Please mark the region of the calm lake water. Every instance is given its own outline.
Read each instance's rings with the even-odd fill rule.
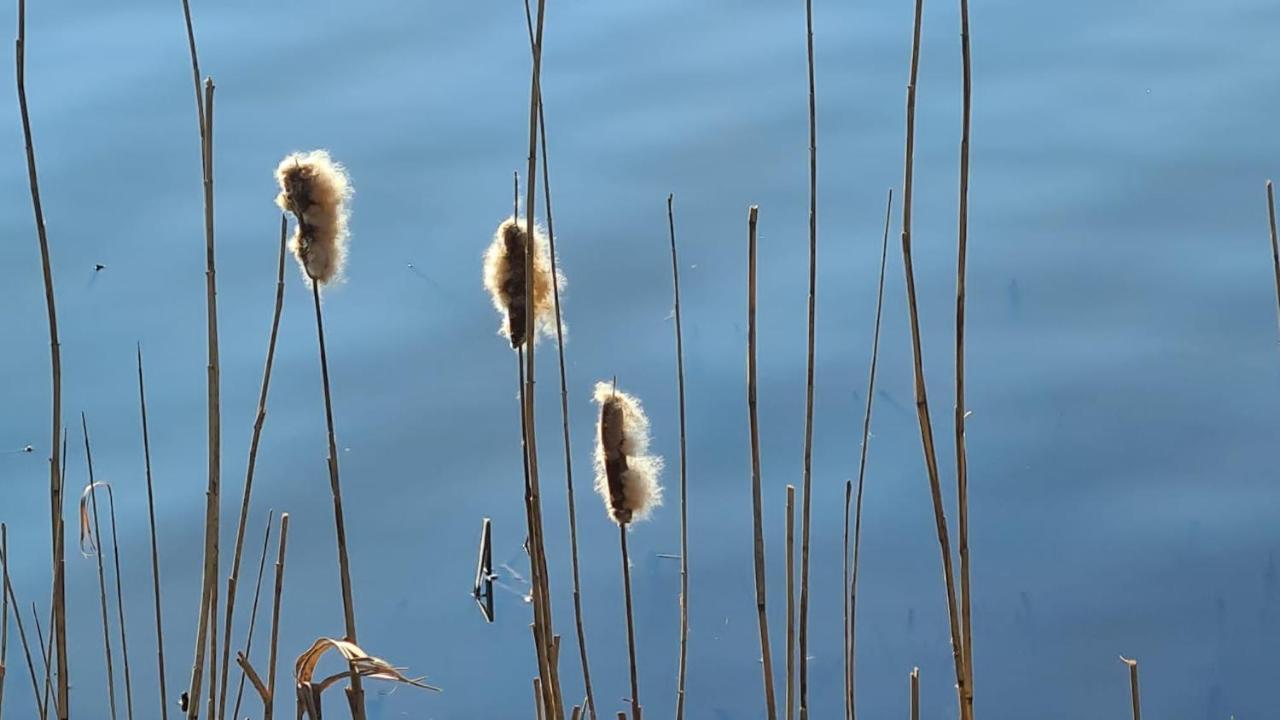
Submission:
[[[968,392],[977,707],[984,718],[1127,718],[1128,676],[1118,654],[1140,659],[1145,710],[1156,718],[1262,718],[1276,714],[1280,530],[1275,451],[1280,439],[1280,350],[1262,181],[1279,170],[1280,5],[1265,0],[1083,3],[976,2],[972,10],[974,69]],[[511,172],[526,163],[529,59],[523,9],[517,2],[258,3],[239,0],[194,7],[203,70],[217,80],[215,135],[226,518],[237,509],[273,302],[278,217],[271,171],[285,152],[324,146],[348,166],[356,187],[348,281],[326,293],[326,323],[362,645],[446,689],[442,695],[371,685],[370,718],[529,718],[535,662],[518,581],[498,596],[497,623],[486,626],[469,596],[481,518],[493,518],[495,560],[526,571],[513,362],[480,281],[480,254],[511,205]],[[591,384],[611,376],[648,404],[669,503],[632,534],[641,697],[651,718],[672,714],[678,630],[678,439],[665,195],[675,192],[682,271],[688,392],[691,603],[689,718],[763,718],[753,593],[745,383],[747,205],[760,204],[760,404],[775,663],[784,659],[784,485],[802,480],[807,239],[807,119],[803,3],[548,3],[544,84],[558,240],[565,274],[569,397],[589,654],[602,718],[621,708],[629,689],[616,536],[590,486]],[[180,2],[28,3],[28,84],[59,302],[72,489],[87,479],[77,414],[90,422],[97,474],[116,490],[137,717],[157,717],[147,522],[133,350],[140,341],[146,361],[172,695],[189,674],[199,580],[205,479],[204,251],[196,122]],[[840,560],[844,482],[856,474],[886,189],[900,184],[911,2],[815,3],[820,171],[820,248],[810,667],[813,717],[837,717],[841,707]],[[858,663],[859,708],[868,718],[905,715],[909,669],[921,667],[925,717],[949,717],[955,702],[939,556],[912,398],[911,358],[900,254],[892,241],[866,495]],[[14,585],[23,606],[48,604],[48,338],[16,103],[7,89],[0,111],[0,518],[9,523]],[[342,634],[311,298],[292,264],[244,567],[251,583],[268,508],[292,514],[281,642],[286,688],[293,658],[317,636]],[[948,499],[955,481],[951,423],[960,64],[956,3],[926,3],[919,89],[915,249],[928,378]],[[554,345],[539,352],[540,458],[566,697],[582,696],[573,626]],[[94,560],[77,555],[72,499],[67,566],[75,716],[107,718]],[[11,647],[5,716],[32,717],[31,695],[16,639]],[[0,76],[12,77],[12,54],[2,53]]]

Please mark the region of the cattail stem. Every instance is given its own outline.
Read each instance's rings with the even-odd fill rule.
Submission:
[[[111,527],[116,586],[117,614],[120,627],[121,646],[126,702],[126,716],[131,720],[133,716],[133,707],[131,683],[131,672],[129,658],[121,578],[120,559],[115,508],[114,503],[114,491],[107,485],[108,495],[109,516]]]
[[[796,702],[795,687],[796,669],[795,665],[796,655],[796,625],[795,590],[795,540],[794,536],[795,514],[794,510],[795,498],[795,486],[788,484],[786,488],[786,530],[785,534],[786,554],[786,587],[787,595],[786,612],[787,616],[786,701],[786,720],[792,720],[795,716]]]
[[[963,656],[950,542],[942,495],[941,485],[923,370],[923,355],[911,252],[915,111],[921,35],[923,0],[915,0],[912,50],[907,98],[903,197],[902,246],[912,341],[916,406],[931,493],[943,569],[961,720],[968,720],[968,705],[964,702],[967,687]]]
[[[767,720],[776,720],[776,707],[773,672],[768,627],[766,601],[765,548],[763,526],[760,449],[757,408],[756,280],[757,240],[757,226],[758,206],[749,207],[748,224],[748,390],[747,394],[752,466],[753,532],[755,591],[761,649],[766,713]]]
[[[799,704],[801,720],[808,720],[808,626],[811,517],[811,481],[813,438],[816,312],[817,218],[817,171],[816,102],[812,0],[806,0],[806,26],[808,77],[809,159],[809,187],[810,195],[809,224],[808,315],[805,426],[803,473],[801,572],[799,616]]]
[[[1280,305],[1280,237],[1277,232],[1276,208],[1273,183],[1270,179],[1266,183],[1266,188],[1271,246],[1273,253],[1273,266],[1276,280],[1277,300]]]
[[[272,617],[272,626],[269,650],[268,673],[268,699],[264,712],[264,720],[271,720],[274,711],[275,688],[278,645],[279,624],[289,520],[289,513],[282,513],[280,524],[279,543],[275,574]]]
[[[859,572],[862,505],[873,405],[878,364],[878,352],[882,315],[890,222],[894,192],[890,188],[886,206],[874,329],[860,452],[855,507],[853,564],[851,580],[847,584],[849,595],[847,599],[846,678],[846,716],[851,720],[856,716],[855,692],[856,688],[856,619],[857,587]],[[848,527],[848,490],[846,490],[846,548]]]
[[[146,483],[151,547],[151,560],[153,580],[153,590],[157,645],[157,660],[161,719],[166,720],[169,701],[166,682],[159,559],[149,441],[144,375],[141,349],[139,343],[137,351],[138,385]]]
[[[3,578],[3,585],[0,589],[0,593],[4,594],[14,609],[14,618],[30,675],[35,701],[40,712],[41,718],[47,718],[47,707],[41,703],[40,688],[20,612],[17,610],[20,606],[13,590],[8,570],[7,526],[0,523],[0,556]]]
[[[971,124],[971,67],[968,0],[960,0],[962,65],[962,133],[960,155],[957,280],[956,289],[956,372],[955,434],[957,473],[958,543],[960,566],[960,609],[962,624],[962,646],[966,682],[961,699],[969,718],[973,717],[972,609],[970,585],[970,563],[968,543],[968,493],[967,450],[965,436],[966,407],[965,402],[965,324],[970,144]]]
[[[540,567],[534,550],[536,533],[535,510],[531,485],[527,423],[527,416],[524,412],[525,402],[524,395],[527,388],[525,381],[524,345],[518,348],[515,356],[517,369],[517,395],[520,405],[521,443],[524,479],[524,496],[528,536],[527,545],[530,557],[530,595],[534,610],[532,627],[541,688],[543,695],[543,706],[540,712],[551,713],[554,703],[550,695],[548,662],[549,658],[546,645],[542,637],[542,616],[540,608],[542,590],[539,580]]]
[[[251,654],[262,583],[274,516],[274,511],[269,509],[268,520],[265,531],[259,566],[255,583],[254,599],[251,608],[250,620],[245,647],[243,654],[247,657]],[[242,671],[238,684],[234,709],[231,715],[232,719],[241,717],[239,714],[246,678]],[[224,697],[220,703],[225,713],[226,703]],[[228,645],[226,655],[230,655],[230,649]]]
[[[638,671],[636,651],[631,583],[630,562],[627,541],[627,524],[619,524],[619,532],[624,588],[630,676],[632,720],[641,720],[642,712],[638,689]]]
[[[683,720],[684,716],[688,649],[689,621],[689,566],[686,423],[684,363],[680,298],[679,266],[674,225],[673,195],[669,194],[667,201],[668,218],[672,263],[679,419],[680,447],[680,503],[681,559],[680,626],[677,689],[676,720]]]
[[[246,527],[261,436],[266,417],[266,407],[284,297],[284,274],[287,239],[287,216],[282,214],[280,224],[280,235],[276,294],[268,347],[255,420],[253,426],[244,488],[238,521],[230,576],[227,585],[227,600],[223,643],[225,648],[222,665],[220,707],[225,718],[231,641],[236,595]],[[238,711],[243,691],[245,679],[242,672],[235,705]],[[237,714],[233,713],[232,718],[236,718]]]
[[[86,418],[82,411],[82,425],[88,471],[88,484],[87,491],[89,495],[92,516],[94,553],[97,563],[99,587],[99,594],[104,645],[110,714],[113,720],[117,717],[115,690],[113,654],[110,637],[110,623],[108,617],[108,604],[104,565],[102,557],[102,537],[100,528],[96,488],[91,451]]]
[[[15,77],[24,142],[30,192],[41,257],[41,263],[49,330],[52,392],[50,477],[50,492],[53,580],[53,625],[51,629],[51,643],[57,647],[57,706],[60,720],[67,719],[69,699],[69,685],[66,625],[65,570],[63,534],[63,488],[60,469],[62,458],[59,454],[58,437],[62,423],[61,382],[61,360],[55,296],[49,246],[40,194],[25,83],[25,0],[18,0]]]
[[[1138,664],[1136,660],[1125,658],[1122,656],[1120,660],[1128,666],[1130,678],[1132,709],[1133,720],[1140,720],[1141,716],[1138,671]]]
[[[910,676],[910,714],[911,720],[919,720],[920,714],[919,689],[919,667],[912,669]]]
[[[334,426],[328,364],[320,296],[320,283],[313,281],[312,286],[321,370],[328,445],[328,465],[334,512],[346,634],[346,640],[358,644],[352,585],[351,581],[339,471],[336,437]],[[364,695],[360,676],[353,665],[347,696],[354,720],[365,720]]]

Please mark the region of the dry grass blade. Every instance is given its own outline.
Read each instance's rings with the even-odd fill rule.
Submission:
[[[140,343],[137,348],[137,359],[139,400],[144,457],[151,547],[151,558],[155,619],[157,642],[157,658],[161,720],[167,720],[168,696],[165,667],[164,642],[158,545],[149,440],[149,432],[142,357]]]
[[[357,673],[362,677],[385,680],[432,691],[439,692],[440,688],[424,683],[421,678],[410,678],[402,673],[403,668],[399,668],[380,658],[371,656],[357,645],[348,641],[322,637],[318,639],[295,660],[294,678],[299,686],[310,686],[321,692],[335,682],[345,677],[351,672]],[[350,666],[350,670],[327,677],[319,681],[314,681],[314,674],[322,657],[330,650],[336,650]]]
[[[1129,668],[1133,720],[1140,720],[1141,716],[1138,674],[1138,664],[1136,660],[1126,658],[1121,655],[1120,660]]]
[[[69,687],[66,618],[63,503],[63,489],[58,437],[62,423],[61,382],[61,362],[57,315],[49,246],[40,193],[25,84],[25,0],[18,0],[15,77],[23,135],[29,186],[41,258],[41,264],[49,331],[52,393],[50,479],[51,539],[54,600],[52,606],[54,621],[51,628],[52,643],[57,649],[57,706],[60,720],[68,717]]]
[[[95,482],[91,451],[86,418],[82,411],[81,415],[89,482],[80,496],[80,528],[81,550],[85,557],[95,557],[97,562],[100,602],[110,714],[113,720],[117,717],[113,655],[110,636],[110,627],[105,572],[101,549],[101,537],[96,488],[103,487],[111,492],[109,484]]]

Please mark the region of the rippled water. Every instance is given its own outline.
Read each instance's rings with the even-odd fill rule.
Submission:
[[[1280,493],[1275,489],[1280,360],[1262,181],[1280,168],[1276,139],[1279,6],[1268,2],[978,3],[973,7],[974,94],[968,382],[977,703],[982,718],[1125,717],[1129,683],[1119,653],[1140,659],[1146,712],[1160,718],[1262,718],[1275,707]],[[511,172],[526,162],[529,48],[518,3],[257,3],[241,1],[195,7],[203,69],[214,77],[226,517],[237,505],[273,301],[277,223],[271,169],[286,151],[323,146],[348,165],[356,186],[349,281],[326,296],[326,318],[362,645],[445,688],[443,695],[371,687],[370,718],[528,718],[535,665],[520,591],[498,595],[498,622],[485,626],[469,595],[481,518],[493,517],[496,559],[521,568],[523,526],[514,369],[479,281],[479,258],[497,222],[510,212]],[[593,381],[614,376],[649,406],[657,451],[677,466],[676,398],[664,198],[675,192],[683,282],[690,427],[691,611],[689,718],[763,717],[752,585],[749,474],[744,382],[746,205],[760,204],[761,412],[775,663],[783,657],[783,485],[801,482],[807,236],[807,137],[803,4],[549,3],[544,82],[558,240],[566,276],[567,357],[589,649],[601,716],[621,708],[629,690],[616,537],[589,487]],[[135,341],[146,354],[172,690],[186,682],[196,609],[205,477],[204,265],[196,120],[179,2],[29,6],[28,82],[58,294],[68,423],[87,413],[98,475],[117,490],[137,716],[156,716],[146,513],[133,360]],[[819,103],[820,249],[810,674],[814,717],[840,713],[840,551],[844,481],[855,474],[885,189],[899,183],[911,3],[815,3]],[[905,714],[908,670],[921,666],[926,717],[947,717],[954,704],[941,572],[914,412],[901,257],[891,252],[880,377],[867,483],[858,670],[859,708],[868,718]],[[47,605],[48,346],[17,112],[10,90],[0,113],[0,337],[0,517],[9,523],[15,588],[22,602]],[[289,661],[317,636],[342,633],[311,302],[292,266],[249,536],[251,575],[268,506],[292,514],[281,646]],[[928,374],[946,484],[954,482],[950,416],[960,76],[957,8],[926,4],[918,128],[915,248]],[[669,717],[674,700],[679,562],[677,475],[667,472],[668,506],[632,534],[642,696],[649,717]],[[539,363],[541,463],[566,696],[578,698],[553,346],[543,343]],[[106,718],[94,561],[67,554],[75,716]],[[15,640],[5,702],[11,717],[33,714]],[[72,431],[68,483],[85,482],[80,433]]]

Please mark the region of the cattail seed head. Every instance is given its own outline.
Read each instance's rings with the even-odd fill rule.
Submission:
[[[661,458],[647,454],[649,442],[649,422],[639,401],[632,396],[616,389],[613,383],[600,382],[595,385],[594,399],[600,408],[594,461],[596,473],[595,489],[602,498],[609,516],[616,524],[623,525],[646,519],[652,511],[662,503],[662,489],[658,481],[663,464]]]
[[[491,296],[494,306],[503,316],[503,323],[499,332],[510,340],[512,348],[522,347],[526,339],[527,305],[527,288],[525,274],[525,255],[528,244],[525,224],[513,216],[503,221],[498,228],[484,258],[484,284]],[[532,307],[535,331],[548,336],[554,334],[556,317],[554,291],[564,287],[564,277],[558,273],[553,276],[547,243],[540,228],[535,226],[533,242],[533,280]]]
[[[324,284],[340,277],[347,255],[348,234],[347,223],[348,215],[347,202],[353,191],[344,167],[332,159],[326,150],[314,150],[306,153],[296,152],[285,157],[276,168],[275,177],[281,190],[275,202],[281,209],[293,214],[298,222],[288,246],[308,281]]]

